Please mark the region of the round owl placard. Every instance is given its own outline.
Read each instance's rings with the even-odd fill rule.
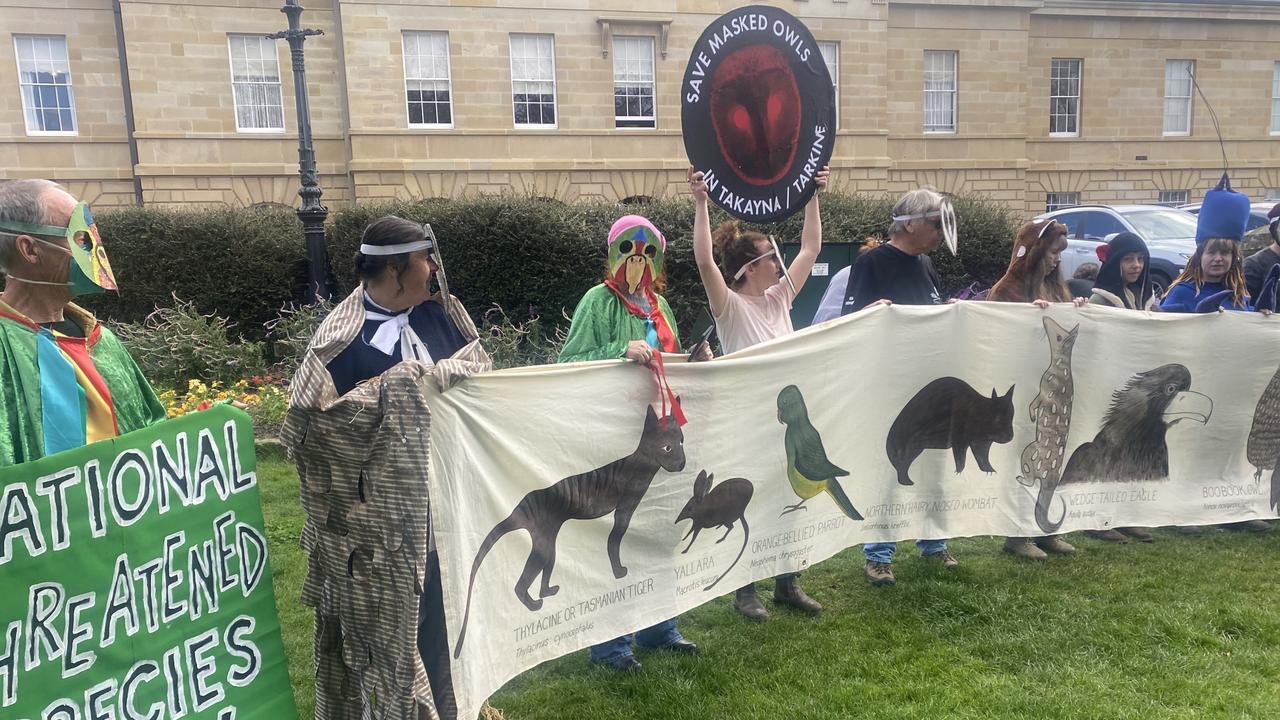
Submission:
[[[776,7],[747,6],[725,14],[707,27],[693,48],[682,83],[682,129],[686,151],[693,167],[705,172],[711,200],[737,218],[754,222],[777,222],[802,209],[816,190],[814,176],[831,158],[834,140],[835,97],[831,78],[815,38],[800,20]]]

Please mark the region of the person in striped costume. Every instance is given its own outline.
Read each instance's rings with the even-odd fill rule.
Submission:
[[[137,430],[165,419],[165,410],[150,385],[117,337],[85,309],[72,302],[73,297],[117,288],[90,209],[51,180],[19,179],[0,183],[0,267],[6,278],[0,298],[0,467],[23,463]]]

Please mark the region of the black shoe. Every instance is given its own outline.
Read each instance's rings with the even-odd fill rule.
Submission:
[[[610,661],[592,661],[601,666],[612,670],[625,673],[639,671],[642,667],[640,661],[633,655],[627,654]]]
[[[696,644],[686,639],[682,638],[680,640],[662,647],[661,649],[674,651],[682,654],[695,655],[699,655],[699,649]]]

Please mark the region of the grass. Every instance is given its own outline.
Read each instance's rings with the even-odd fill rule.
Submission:
[[[861,717],[883,719],[949,718],[1020,719],[1280,718],[1280,598],[1276,584],[1280,561],[1280,531],[1264,535],[1217,531],[1185,537],[1162,530],[1154,544],[1111,545],[1072,535],[1080,554],[1035,564],[1000,554],[998,539],[974,538],[952,543],[962,567],[950,573],[925,562],[904,542],[895,564],[898,586],[872,589],[862,580],[860,548],[848,550],[803,575],[802,584],[827,610],[813,619],[771,605],[771,620],[755,625],[735,615],[726,596],[683,615],[680,629],[703,648],[701,658],[681,657],[659,651],[640,653],[643,671],[626,677],[589,665],[582,651],[546,664],[517,677],[490,700],[510,720],[579,718],[610,719],[803,718]],[[312,717],[311,611],[297,602],[305,566],[296,542],[303,522],[293,467],[276,454],[264,454],[258,462],[277,599],[300,718]]]

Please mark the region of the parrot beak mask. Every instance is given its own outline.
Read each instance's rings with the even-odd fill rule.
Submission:
[[[10,221],[0,221],[0,232],[29,235],[42,244],[70,253],[69,285],[72,295],[78,296],[119,290],[91,211],[87,203],[81,202],[75,206],[67,227],[40,225]],[[66,236],[67,247],[34,236]],[[23,279],[10,274],[11,279],[34,284],[65,284]]]
[[[610,243],[608,255],[609,275],[619,288],[624,288],[629,294],[635,294],[650,286],[660,274],[664,260],[664,250],[661,239],[646,227],[636,226],[625,230]]]

